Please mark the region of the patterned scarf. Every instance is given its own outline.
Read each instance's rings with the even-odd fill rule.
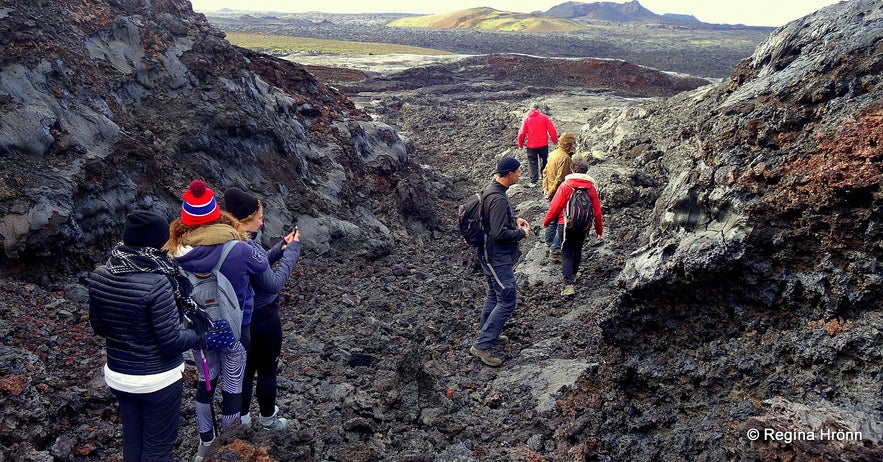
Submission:
[[[166,276],[172,285],[177,308],[192,321],[198,308],[196,304],[189,296],[192,291],[192,285],[188,279],[183,273],[179,265],[167,255],[164,251],[149,247],[133,247],[120,244],[112,250],[111,254],[105,266],[110,273],[118,275],[122,274],[145,273],[161,274]]]

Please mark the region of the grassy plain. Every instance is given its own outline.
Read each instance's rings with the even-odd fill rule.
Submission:
[[[227,39],[230,43],[241,47],[259,51],[269,52],[312,51],[335,54],[355,54],[374,55],[397,54],[438,55],[450,55],[454,53],[441,50],[388,43],[343,41],[259,33],[224,31]]]

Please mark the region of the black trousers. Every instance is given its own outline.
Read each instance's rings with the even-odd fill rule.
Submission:
[[[257,398],[261,416],[270,416],[274,414],[277,391],[277,379],[278,359],[281,353],[282,335],[281,318],[279,312],[278,298],[272,304],[257,308],[253,311],[251,323],[251,343],[246,362],[245,373],[242,389],[242,414],[248,414],[253,391]],[[257,375],[257,383],[255,388],[255,375]]]
[[[562,227],[564,231],[564,237],[561,249],[561,253],[562,271],[566,285],[574,284],[574,276],[579,270],[582,257],[582,249],[587,235],[587,231],[581,231],[570,228]]]
[[[540,173],[544,170],[547,163],[548,155],[548,145],[536,148],[526,148],[530,170],[531,179],[531,183],[537,183],[539,180]]]
[[[155,392],[142,394],[125,392],[111,388],[112,393],[118,398],[120,419],[123,426],[123,458],[125,462],[172,462],[175,441],[178,437],[183,389],[183,379]]]

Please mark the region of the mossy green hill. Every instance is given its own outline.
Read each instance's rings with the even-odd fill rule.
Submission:
[[[402,18],[389,23],[388,26],[395,27],[413,27],[446,28],[450,29],[463,28],[502,31],[533,32],[568,32],[587,28],[586,26],[571,20],[540,14],[526,14],[502,11],[485,7],[481,7],[440,14]]]
[[[320,39],[285,35],[243,32],[224,30],[226,38],[231,44],[258,51],[271,52],[288,52],[296,50],[338,54],[373,54],[377,55],[396,54],[439,55],[454,54],[448,51],[387,43],[348,41]]]

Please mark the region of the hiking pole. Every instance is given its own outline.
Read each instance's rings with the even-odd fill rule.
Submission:
[[[206,389],[209,393],[212,390],[209,371],[206,358],[204,353],[204,349],[205,345],[201,344],[200,350],[204,377]],[[214,407],[213,398],[209,402],[211,411],[212,419],[212,424],[215,434],[219,434],[219,430],[215,411]]]
[[[202,344],[200,348],[201,358],[204,377],[206,389],[207,391],[211,392],[212,388],[211,387],[209,375],[209,369],[207,363],[206,357],[204,353],[204,344]]]

